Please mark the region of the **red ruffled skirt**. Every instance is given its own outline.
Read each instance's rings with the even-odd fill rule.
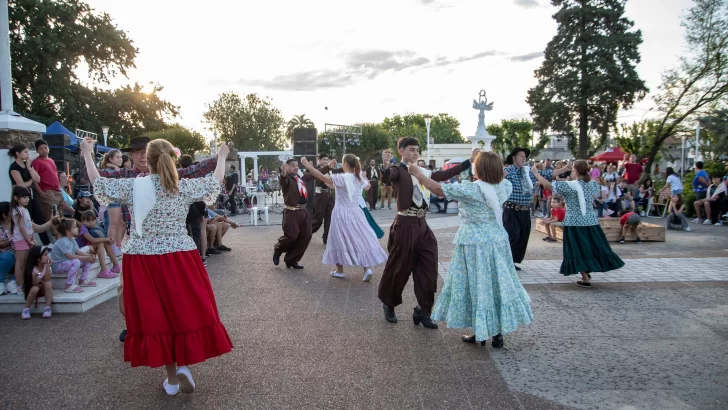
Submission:
[[[209,279],[198,252],[194,250],[160,255],[138,255],[124,254],[123,259],[123,295],[127,333],[124,345],[124,360],[131,363],[132,367],[142,366],[157,367],[176,362],[179,366],[195,364],[231,351],[233,346],[226,330],[220,320],[213,291]]]

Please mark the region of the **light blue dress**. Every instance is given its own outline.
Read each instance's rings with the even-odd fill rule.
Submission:
[[[448,200],[458,201],[462,223],[454,239],[455,248],[444,286],[435,304],[432,314],[432,320],[446,321],[449,328],[463,328],[472,327],[477,341],[482,341],[498,334],[505,334],[515,331],[517,327],[530,323],[533,318],[530,299],[520,282],[513,263],[507,232],[497,222],[493,211],[486,202],[477,183],[465,181],[461,184],[443,184],[443,192]],[[509,197],[512,191],[512,186],[508,179],[494,186],[501,206]]]

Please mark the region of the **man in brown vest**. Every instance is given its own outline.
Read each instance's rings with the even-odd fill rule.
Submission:
[[[313,212],[312,233],[316,233],[323,224],[324,229],[323,236],[323,243],[326,245],[331,221],[331,214],[335,205],[334,198],[331,194],[331,189],[326,184],[319,180],[315,180],[315,194],[313,200]],[[327,174],[335,167],[336,161],[334,160],[329,163],[329,156],[323,152],[318,155],[318,166],[317,170],[323,174]]]
[[[312,180],[313,176],[309,173],[299,176],[298,160],[292,158],[282,165],[279,180],[284,199],[284,208],[282,225],[283,233],[274,247],[273,264],[278,265],[282,254],[286,254],[284,260],[287,268],[304,269],[298,263],[302,258],[310,242],[312,235],[312,226],[306,205],[308,201],[309,193],[305,185],[307,181]]]
[[[415,293],[419,306],[414,308],[413,320],[415,324],[421,323],[428,328],[435,329],[439,326],[431,321],[430,316],[437,284],[438,266],[438,256],[437,241],[426,221],[426,211],[429,206],[430,193],[409,174],[406,166],[417,162],[419,155],[419,140],[409,137],[401,137],[396,145],[403,161],[398,165],[390,167],[391,153],[384,152],[382,156],[384,172],[389,178],[397,195],[397,215],[390,229],[388,245],[389,256],[379,286],[378,295],[383,304],[385,319],[392,323],[396,323],[395,307],[402,303],[402,292],[408,281],[409,277],[413,276]],[[470,159],[450,169],[431,173],[427,170],[423,170],[433,181],[445,181],[468,169],[478,151],[474,148]]]

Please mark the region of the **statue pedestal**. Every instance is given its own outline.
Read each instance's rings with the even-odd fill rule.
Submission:
[[[475,136],[468,136],[467,138],[472,144],[472,148],[478,148],[482,147],[486,151],[491,151],[491,142],[496,138],[487,132],[484,126],[479,125]]]

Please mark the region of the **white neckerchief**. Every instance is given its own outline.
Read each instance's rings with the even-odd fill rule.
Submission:
[[[356,191],[361,191],[361,189],[356,190],[355,186],[356,186],[355,181],[358,178],[352,173],[344,173],[343,177],[349,200],[353,202],[353,196],[355,192]]]
[[[378,172],[376,168],[377,167],[370,167],[371,169],[371,179],[378,178]]]
[[[573,190],[577,192],[578,200],[579,200],[580,210],[583,217],[586,213],[586,205],[585,201],[583,188],[577,179],[574,181],[565,181]]]
[[[495,214],[497,223],[502,227],[503,225],[502,214],[502,210],[494,185],[478,180],[476,182],[488,205],[493,211]]]
[[[143,177],[138,177],[134,180],[133,191],[133,202],[134,217],[137,233],[142,238],[143,222],[156,203],[156,191],[154,183],[151,176],[145,176]]]
[[[430,204],[430,191],[422,184],[419,181],[415,176],[410,175],[412,180],[413,186],[413,201],[417,207],[421,207],[423,200],[426,204],[428,208]],[[428,169],[420,167],[420,171],[430,179],[432,172]],[[415,189],[419,191],[422,197],[419,201],[414,194]]]
[[[523,166],[521,170],[520,171],[522,172],[522,176],[525,180],[525,185],[528,190],[533,190],[534,186],[529,174],[530,172],[530,167],[528,166]]]

